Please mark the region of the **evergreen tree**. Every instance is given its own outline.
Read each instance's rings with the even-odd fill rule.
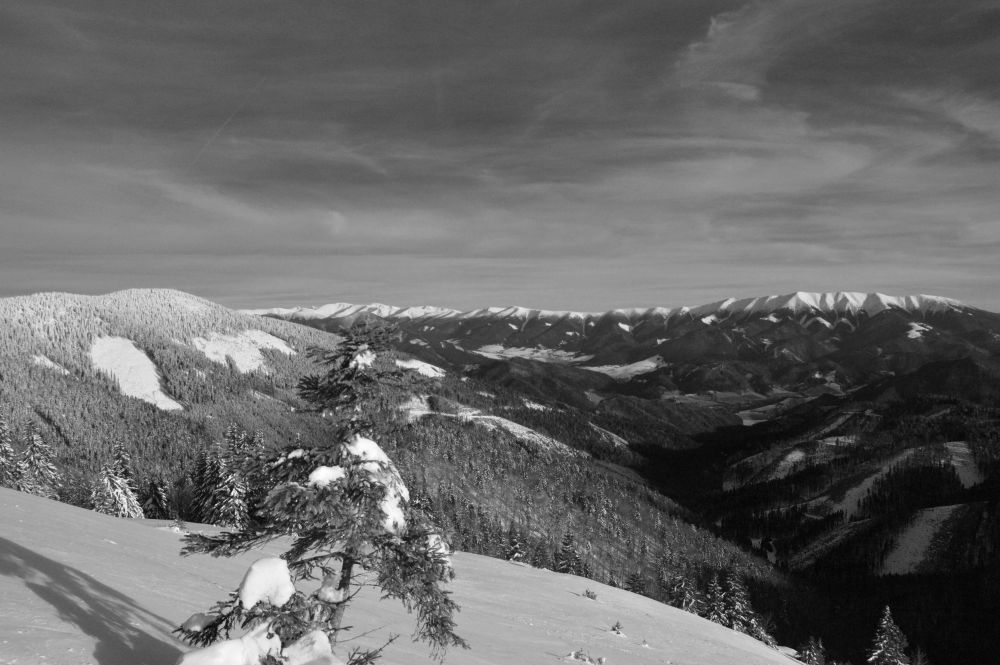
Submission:
[[[16,487],[18,483],[18,470],[17,461],[13,445],[13,438],[6,419],[0,414],[0,487]]]
[[[875,665],[909,665],[909,660],[905,655],[904,651],[908,643],[903,633],[893,620],[889,606],[886,606],[881,618],[866,662]]]
[[[560,547],[554,558],[554,571],[562,573],[575,574],[579,571],[580,565],[580,558],[576,548],[575,540],[571,532],[567,532],[562,539]]]
[[[667,593],[668,603],[673,606],[695,614],[700,614],[702,603],[695,586],[692,580],[686,575],[682,573],[677,573],[672,577]]]
[[[718,574],[714,574],[709,582],[706,595],[705,618],[713,622],[723,625],[728,625],[726,607],[725,593],[717,575]]]
[[[103,466],[94,484],[91,496],[91,501],[96,511],[113,516],[132,519],[144,517],[143,511],[128,480],[120,475],[120,468],[117,462]]]
[[[503,558],[510,561],[520,561],[524,559],[526,555],[525,541],[521,534],[512,521],[507,532],[505,542],[505,550],[503,554]]]
[[[747,589],[738,575],[734,573],[728,573],[725,579],[726,590],[723,601],[725,620],[724,624],[736,631],[749,634],[752,621],[752,615],[753,611],[750,605]]]
[[[800,659],[804,665],[826,665],[826,653],[821,639],[810,637],[806,645],[800,649],[801,652]]]
[[[48,498],[57,498],[62,478],[53,461],[55,456],[53,450],[43,438],[33,422],[29,422],[25,435],[23,451],[18,464],[17,475],[17,489],[24,492]]]
[[[169,519],[175,516],[168,496],[167,487],[161,476],[149,480],[145,488],[142,504],[142,508],[145,515],[150,518],[161,519]]]
[[[625,584],[625,589],[635,594],[645,595],[647,591],[647,583],[640,571],[634,571],[627,577]]]
[[[213,608],[210,622],[187,622],[177,632],[196,645],[209,645],[239,626],[273,633],[283,649],[304,639],[337,645],[346,608],[363,585],[376,584],[385,598],[396,598],[417,615],[415,637],[428,642],[437,658],[450,646],[466,646],[456,634],[453,616],[458,608],[441,585],[453,577],[448,549],[424,515],[408,504],[408,492],[396,468],[381,448],[359,431],[372,424],[361,409],[378,394],[379,363],[376,354],[387,349],[389,335],[361,328],[352,330],[337,352],[314,354],[329,368],[325,377],[308,377],[300,383],[300,394],[319,409],[333,411],[338,425],[336,444],[307,448],[298,443],[273,452],[258,452],[244,467],[270,480],[271,488],[255,508],[256,520],[243,528],[213,536],[188,534],[184,554],[203,552],[230,557],[282,537],[291,537],[291,547],[279,558],[264,559],[252,565],[239,590]],[[380,651],[353,651],[348,662],[359,665],[373,663]],[[295,588],[294,582],[321,579],[319,588],[307,593]],[[270,584],[268,594],[252,593],[261,577]],[[363,580],[357,576],[363,569],[367,574]]]

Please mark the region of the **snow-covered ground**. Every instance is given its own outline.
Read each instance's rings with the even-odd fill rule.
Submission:
[[[544,362],[564,364],[571,364],[583,362],[592,359],[592,355],[577,354],[556,349],[517,347],[505,347],[498,344],[481,346],[471,352],[493,359],[514,358],[521,358]]]
[[[426,377],[433,378],[439,378],[445,376],[446,372],[444,369],[417,359],[397,359],[395,362],[398,367],[411,370]]]
[[[184,407],[168,396],[161,388],[158,369],[148,356],[129,339],[118,337],[103,336],[95,339],[90,350],[91,361],[96,369],[109,375],[116,379],[123,394],[137,398],[152,404],[163,410],[178,410]]]
[[[611,377],[617,380],[627,380],[639,375],[655,371],[665,364],[660,356],[654,356],[643,360],[624,365],[612,365],[581,367],[583,369],[601,373]]]
[[[905,451],[885,462],[878,470],[866,477],[858,484],[848,489],[841,500],[834,504],[833,511],[843,510],[845,520],[849,520],[857,513],[861,501],[878,479],[885,475],[895,466],[906,459],[915,452],[913,448]]]
[[[774,468],[770,474],[770,479],[777,479],[786,478],[789,474],[796,464],[802,463],[806,458],[806,454],[803,450],[795,449],[785,455]]]
[[[231,359],[240,372],[246,373],[266,368],[261,349],[273,349],[290,356],[296,353],[282,340],[261,330],[245,330],[236,335],[225,335],[212,331],[207,338],[196,337],[192,339],[192,344],[210,360],[222,364],[226,364],[227,358]]]
[[[593,423],[589,423],[591,428],[598,432],[600,434],[607,440],[618,448],[628,449],[630,445],[628,441],[622,437],[606,429],[599,427]]]
[[[63,375],[68,375],[69,371],[61,365],[53,361],[46,356],[37,354],[32,356],[33,363],[40,366],[53,370]]]
[[[238,587],[251,563],[282,551],[275,545],[236,558],[180,557],[180,535],[153,521],[122,520],[0,488],[0,662],[9,665],[85,665],[172,665],[187,648],[170,631],[195,613],[203,611]],[[458,633],[468,641],[471,649],[449,651],[447,665],[500,665],[566,662],[567,654],[580,649],[613,665],[792,665],[793,659],[746,636],[646,598],[590,580],[458,552],[453,557],[457,578],[449,586],[462,610],[457,616]],[[374,628],[374,632],[344,646],[378,646],[390,631],[405,636],[386,649],[383,662],[389,665],[428,665],[433,662],[425,645],[408,641],[413,619],[396,602],[379,600],[377,594],[365,589],[344,616],[359,632]],[[609,630],[616,621],[624,627],[620,637]],[[588,587],[598,595],[595,601],[582,596]]]
[[[953,441],[944,444],[950,455],[951,462],[958,475],[963,487],[968,488],[979,484],[983,482],[984,478],[982,473],[975,461],[970,450],[968,443],[964,441]]]
[[[959,506],[953,505],[932,508],[919,511],[903,531],[898,535],[893,549],[886,558],[881,569],[881,575],[899,575],[916,573],[921,565],[926,559],[934,537],[948,521]]]

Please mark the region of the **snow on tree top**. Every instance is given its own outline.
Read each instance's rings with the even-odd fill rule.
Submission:
[[[320,466],[310,473],[308,483],[309,486],[323,488],[334,482],[344,478],[346,474],[345,470],[339,466]]]
[[[390,459],[376,442],[357,434],[343,444],[347,452],[362,461],[370,461],[379,462],[385,464],[390,464]]]
[[[243,606],[248,609],[253,607],[262,600],[276,607],[281,607],[288,601],[295,592],[287,562],[277,557],[268,557],[254,562],[247,571],[239,587],[239,597]]]

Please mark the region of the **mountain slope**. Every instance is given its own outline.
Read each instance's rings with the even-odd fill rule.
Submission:
[[[44,662],[55,665],[102,664],[168,665],[186,649],[169,632],[193,613],[204,610],[238,585],[248,565],[264,552],[227,559],[179,556],[180,536],[159,523],[140,523],[121,520],[0,488],[0,655],[4,662]],[[611,663],[686,663],[692,665],[787,665],[794,661],[754,640],[687,613],[593,581],[458,552],[454,558],[457,577],[451,587],[462,610],[458,617],[459,632],[471,645],[470,651],[450,651],[446,663],[477,665],[558,661],[580,648]],[[377,644],[390,632],[408,636],[413,623],[400,606],[363,594],[348,610],[347,620],[360,632],[377,626],[375,633],[348,644]],[[385,651],[386,663],[431,663],[425,647],[402,638]],[[609,631],[616,621],[622,622],[624,637]],[[587,587],[598,593],[595,601],[582,596]]]

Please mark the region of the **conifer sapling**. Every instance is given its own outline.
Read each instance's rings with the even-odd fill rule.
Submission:
[[[335,352],[314,353],[328,369],[325,376],[302,379],[299,393],[325,415],[331,412],[337,417],[337,434],[332,445],[309,447],[297,442],[279,451],[258,451],[243,467],[250,476],[267,479],[271,489],[254,505],[253,518],[238,530],[213,536],[188,534],[184,554],[203,552],[222,557],[244,552],[283,536],[291,537],[291,547],[278,559],[261,559],[250,568],[239,589],[205,615],[196,615],[177,630],[189,642],[212,649],[232,647],[258,649],[263,662],[309,662],[318,653],[328,662],[346,627],[343,622],[346,609],[363,584],[378,586],[384,598],[396,598],[417,617],[413,638],[428,642],[435,657],[442,659],[448,646],[467,646],[455,633],[454,613],[459,609],[442,585],[453,577],[448,548],[424,515],[409,505],[409,494],[395,466],[377,443],[363,435],[371,426],[362,407],[380,395],[380,374],[395,366],[379,360],[378,355],[388,350],[391,332],[364,328],[351,331]],[[346,659],[353,665],[372,663],[386,645],[376,650],[353,650]],[[237,628],[252,628],[251,636],[219,642]],[[198,662],[199,652],[192,652],[189,663]]]

